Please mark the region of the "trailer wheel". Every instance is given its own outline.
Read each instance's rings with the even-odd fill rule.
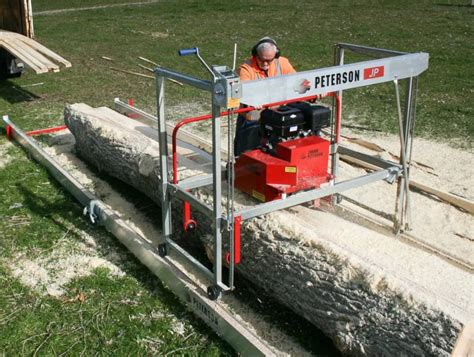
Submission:
[[[15,59],[15,57],[9,53],[9,52],[2,48],[0,50],[0,80],[4,80],[10,78],[16,78],[21,76],[22,72],[20,71],[12,73],[11,71],[12,63]]]

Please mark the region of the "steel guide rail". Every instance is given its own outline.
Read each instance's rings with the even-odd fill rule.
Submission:
[[[338,149],[338,153],[342,155],[346,155],[363,161],[376,166],[382,168],[386,169],[394,166],[401,170],[403,166],[396,164],[396,166],[393,162],[379,158],[353,150],[349,148],[339,144]]]
[[[218,302],[209,300],[206,293],[187,276],[187,272],[178,267],[172,260],[179,261],[179,254],[170,254],[170,257],[161,257],[158,253],[155,246],[140,235],[130,227],[103,202],[97,198],[64,169],[31,138],[10,120],[7,116],[3,116],[2,121],[11,138],[20,144],[39,163],[46,168],[55,179],[84,206],[89,218],[94,217],[94,222],[104,227],[118,239],[129,250],[179,298],[183,304],[189,308],[220,336],[230,344],[240,355],[271,356],[275,354],[266,342],[249,331],[242,322],[235,319],[233,313],[229,311]],[[170,253],[176,249],[174,246]]]

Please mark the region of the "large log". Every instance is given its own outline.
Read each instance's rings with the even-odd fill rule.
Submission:
[[[473,285],[471,272],[464,271],[433,255],[405,244],[400,241],[355,224],[351,224],[331,214],[302,207],[298,207],[253,219],[244,223],[242,229],[242,260],[238,268],[240,273],[325,332],[343,352],[355,355],[449,355],[461,329],[474,315],[470,306]],[[77,154],[89,163],[139,190],[158,203],[159,172],[158,145],[154,137],[155,132],[145,125],[128,119],[106,108],[93,109],[83,104],[76,104],[65,108],[65,122],[75,137]],[[197,215],[199,234],[205,244],[210,225],[206,217]],[[188,166],[188,171],[196,171],[200,167],[184,159],[180,161]],[[237,202],[242,205],[253,204],[241,195],[237,195]],[[180,232],[179,218],[174,220],[175,232]],[[209,194],[204,190],[200,194],[205,200],[210,200]]]

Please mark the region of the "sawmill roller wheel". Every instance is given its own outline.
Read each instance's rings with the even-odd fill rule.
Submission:
[[[187,233],[195,231],[197,227],[197,225],[196,221],[192,220],[189,220],[185,225],[185,230]]]
[[[158,253],[160,257],[165,257],[167,254],[167,247],[166,243],[165,243],[158,245]]]
[[[218,299],[221,293],[221,288],[215,285],[211,286],[210,285],[207,289],[207,295],[210,300],[214,301]]]

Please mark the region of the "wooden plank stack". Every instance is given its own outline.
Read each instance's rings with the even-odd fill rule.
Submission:
[[[25,65],[35,71],[37,74],[51,72],[60,72],[60,64],[66,68],[71,67],[71,63],[41,44],[30,38],[17,33],[3,30],[0,30],[0,45],[14,56],[23,61]]]

